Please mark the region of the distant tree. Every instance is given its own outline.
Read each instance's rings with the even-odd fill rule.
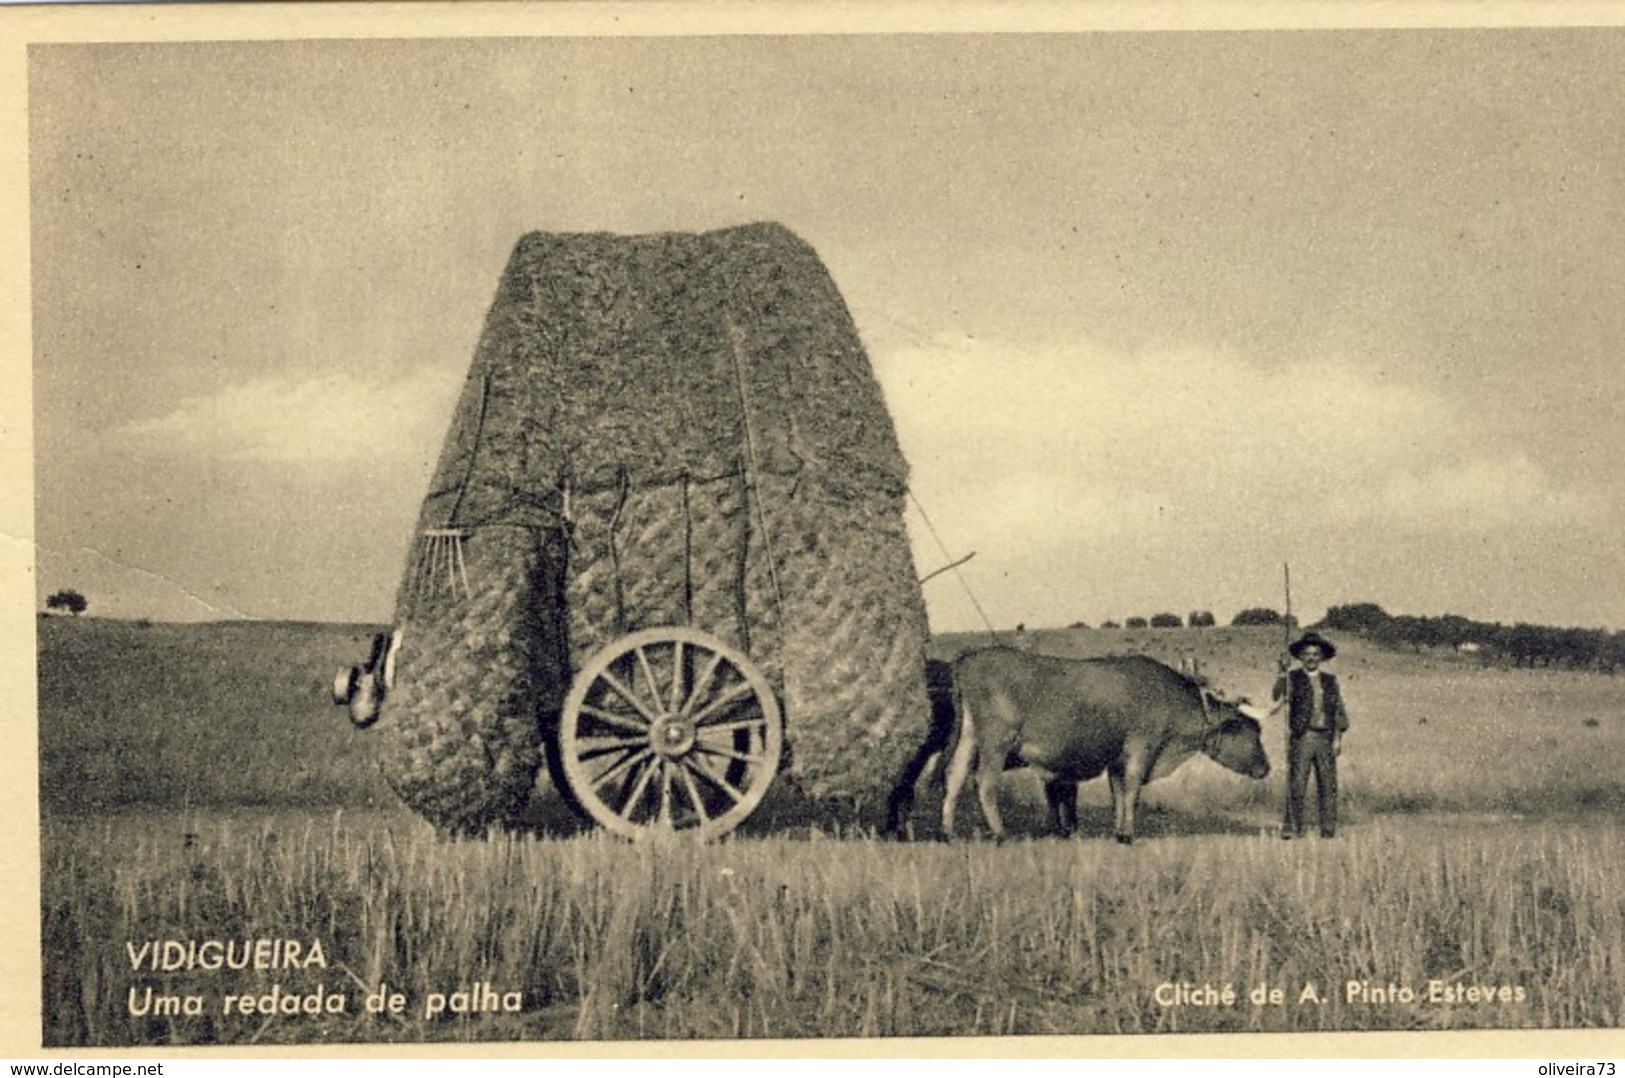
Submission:
[[[1101,628],[1104,629],[1118,629],[1122,627],[1116,620],[1107,620],[1102,623]]]
[[[1190,613],[1187,619],[1187,624],[1193,628],[1206,628],[1215,626],[1216,622],[1213,614],[1209,611],[1195,611]]]
[[[1072,623],[1069,627],[1074,630],[1088,630],[1090,627],[1085,621],[1079,620]]]
[[[1427,619],[1401,615],[1379,621],[1373,618],[1363,629],[1355,629],[1351,626],[1344,626],[1346,631],[1361,631],[1377,641],[1391,647],[1407,645],[1418,652],[1429,645],[1432,635]],[[1339,620],[1346,620],[1339,615]]]
[[[76,616],[88,608],[88,601],[82,593],[72,589],[65,589],[56,592],[46,598],[46,606],[48,610],[65,610],[69,613]]]
[[[1148,622],[1146,618],[1138,616],[1126,618],[1123,626],[1128,629],[1142,629],[1147,628]]]
[[[1365,602],[1334,606],[1328,609],[1323,624],[1327,629],[1346,632],[1378,634],[1385,630],[1392,619],[1381,607],[1374,603]]]
[[[1517,667],[1556,667],[1616,673],[1625,662],[1625,633],[1574,627],[1564,628],[1519,622],[1510,626],[1476,621],[1456,615],[1433,616],[1391,615],[1372,602],[1332,606],[1321,624],[1325,628],[1357,633],[1387,647],[1412,649],[1419,652],[1444,649],[1477,656],[1481,662],[1509,662]],[[1237,625],[1251,611],[1237,616]]]
[[[1546,660],[1545,637],[1547,632],[1538,626],[1520,622],[1515,624],[1508,633],[1506,640],[1506,651],[1515,666],[1534,666]]]
[[[1602,669],[1609,674],[1616,674],[1621,667],[1625,665],[1625,631],[1615,631],[1606,639],[1602,660]]]
[[[1261,607],[1243,609],[1233,617],[1231,624],[1235,626],[1265,626],[1282,624],[1282,615],[1273,609]]]
[[[1606,638],[1602,631],[1579,628],[1566,628],[1554,631],[1551,646],[1555,660],[1562,665],[1576,669],[1588,669],[1598,665],[1603,657]]]
[[[1178,615],[1170,613],[1158,613],[1150,618],[1150,628],[1179,628],[1183,626],[1183,621]]]
[[[1436,622],[1434,633],[1439,643],[1452,648],[1468,643],[1478,643],[1489,627],[1457,615],[1446,615],[1437,619],[1432,619]]]

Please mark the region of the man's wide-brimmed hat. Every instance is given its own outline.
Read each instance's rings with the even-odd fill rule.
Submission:
[[[1289,646],[1288,650],[1294,658],[1301,657],[1302,650],[1309,646],[1315,646],[1319,648],[1324,659],[1332,659],[1336,653],[1336,648],[1331,642],[1313,631],[1304,634]]]

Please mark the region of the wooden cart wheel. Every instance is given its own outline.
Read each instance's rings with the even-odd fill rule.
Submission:
[[[594,655],[578,672],[561,712],[556,748],[569,794],[601,825],[622,836],[637,838],[656,831],[691,830],[702,842],[728,833],[757,807],[778,771],[783,743],[783,716],[771,686],[751,659],[705,631],[670,625],[646,630],[618,639]]]

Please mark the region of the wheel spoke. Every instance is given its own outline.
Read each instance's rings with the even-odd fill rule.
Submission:
[[[608,738],[600,737],[579,737],[577,742],[581,747],[577,755],[584,760],[601,756],[607,753],[649,745],[649,738],[645,736],[637,737]]]
[[[606,669],[599,676],[606,684],[631,705],[652,725],[657,720],[657,715],[651,711],[643,701]]]
[[[630,820],[635,807],[640,801],[649,784],[656,770],[660,768],[660,760],[651,753],[652,760],[649,765],[643,768],[633,789],[624,802],[618,814],[624,819]]]
[[[728,705],[753,694],[753,689],[748,683],[742,682],[733,686],[720,696],[710,702],[705,708],[691,716],[691,720],[698,726],[703,724],[706,719]],[[720,726],[708,726],[707,729],[720,729]]]
[[[749,764],[760,764],[766,762],[766,757],[738,752],[728,749],[718,748],[701,740],[696,742],[696,749],[707,754]]]
[[[719,776],[707,768],[699,766],[696,760],[695,770],[702,775],[705,779],[724,792],[736,803],[744,801],[746,794],[729,783],[725,777]]]
[[[661,826],[670,827],[672,822],[672,785],[669,760],[661,759],[659,765],[661,774],[660,799],[658,822]]]
[[[684,661],[683,652],[684,642],[681,638],[674,640],[673,663],[673,673],[670,703],[670,708],[674,713],[681,707],[683,695],[682,688]]]
[[[584,703],[580,709],[581,713],[605,723],[626,730],[647,734],[650,723],[642,722],[633,717],[618,714]]]
[[[719,653],[713,653],[701,676],[696,680],[682,706],[681,710],[684,715],[690,715],[693,708],[709,685],[717,669],[723,660],[723,656]]]
[[[595,789],[610,781],[637,764],[642,759],[653,755],[651,749],[642,750],[628,750],[622,757],[596,776],[588,776],[588,783],[591,788]]]
[[[717,723],[704,726],[697,733],[703,735],[739,730],[765,729],[765,719],[759,715],[753,718],[734,720],[729,722]]]
[[[709,822],[710,818],[695,782],[689,766],[679,760],[678,770],[684,786],[689,797],[694,806],[702,825]]]
[[[640,647],[635,649],[639,669],[651,694],[651,698],[658,707],[662,701],[662,691],[657,683],[650,665],[644,648]]]

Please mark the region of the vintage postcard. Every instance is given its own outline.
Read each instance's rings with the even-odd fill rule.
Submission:
[[[1623,27],[1610,8],[1334,5],[1001,11],[904,5],[835,14],[808,5],[421,5],[46,8],[3,11],[5,239],[6,694],[11,845],[8,1055],[111,1048],[252,1055],[288,1049],[573,1051],[893,1054],[1618,1056],[1625,1008],[1625,519]]]

